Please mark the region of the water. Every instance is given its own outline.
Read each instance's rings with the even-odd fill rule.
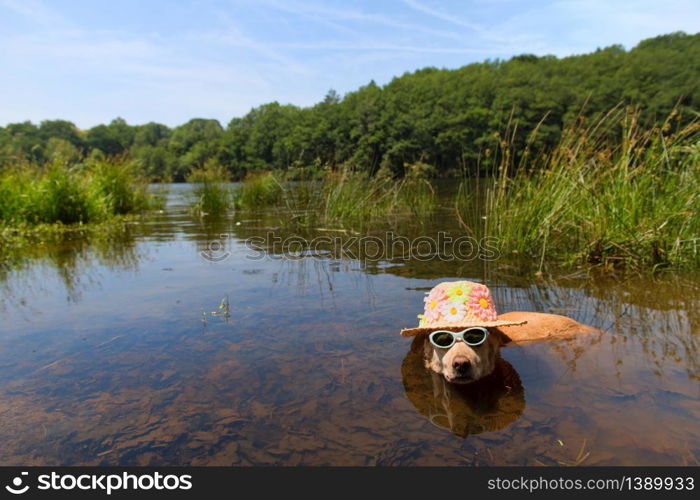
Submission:
[[[336,255],[322,248],[312,255],[253,259],[243,239],[271,232],[287,214],[277,209],[260,215],[238,214],[226,220],[206,223],[190,217],[184,206],[188,185],[171,186],[167,209],[105,240],[72,238],[19,255],[0,275],[0,464],[101,465],[377,465],[698,464],[700,453],[698,342],[700,290],[698,276],[686,273],[655,278],[587,279],[582,272],[554,273],[536,279],[507,260],[462,262],[396,258],[369,262]],[[422,368],[412,340],[399,337],[399,328],[415,325],[424,292],[440,281],[455,279],[483,281],[491,288],[499,311],[526,310],[560,313],[607,331],[601,338],[503,348],[499,371],[507,384],[486,382],[475,388],[451,388]],[[458,230],[448,202],[426,226],[397,220],[391,229],[408,236]],[[229,317],[218,306],[228,295]],[[349,235],[324,229],[311,235]]]

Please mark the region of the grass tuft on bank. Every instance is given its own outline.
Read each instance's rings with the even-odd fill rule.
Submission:
[[[587,125],[581,122],[565,130],[557,146],[549,151],[531,157],[526,150],[517,163],[507,140],[501,143],[499,171],[487,181],[485,196],[476,201],[481,205],[476,209],[463,190],[458,203],[459,214],[481,213],[481,220],[464,223],[470,232],[494,238],[502,253],[523,255],[534,259],[541,268],[546,262],[590,263],[607,267],[646,268],[654,269],[671,265],[697,267],[700,262],[700,125],[696,122],[678,128],[676,112],[660,125],[644,126],[639,121],[639,114],[633,110],[617,108]]]
[[[230,178],[229,174],[224,168],[217,164],[209,163],[198,169],[191,171],[186,180],[194,185],[192,194],[193,200],[191,207],[191,211],[198,216],[220,216],[224,214],[233,207],[233,196],[229,186]]]
[[[7,167],[0,171],[0,226],[15,228],[55,223],[66,225],[104,222],[116,216],[138,213],[158,207],[160,200],[148,191],[146,181],[135,172],[132,164],[123,159],[100,159],[81,163],[70,164],[59,161],[44,167],[26,164]]]
[[[281,200],[283,192],[283,187],[281,183],[272,172],[264,172],[260,173],[248,174],[234,194],[236,207],[243,207],[251,209],[267,207],[271,206],[277,203]]]
[[[427,179],[416,177],[397,179],[386,177],[373,177],[364,172],[356,172],[346,169],[329,172],[319,179],[299,182],[283,182],[271,173],[259,174],[246,178],[237,192],[237,206],[243,209],[252,210],[281,205],[291,216],[283,220],[285,224],[311,228],[316,227],[334,226],[362,231],[383,226],[398,218],[416,218],[430,215],[436,206],[435,190]]]

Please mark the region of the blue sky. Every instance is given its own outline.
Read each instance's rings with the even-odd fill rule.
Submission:
[[[700,4],[697,0],[665,1],[566,0],[550,1],[477,0],[442,2],[427,0],[362,1],[275,0],[231,1],[183,0],[111,0],[0,0],[0,123],[63,118],[86,128],[119,116],[134,124],[156,121],[176,126],[194,117],[218,118],[225,126],[232,117],[244,115],[251,107],[274,100],[305,106],[319,101],[331,87],[343,94],[371,81],[386,84],[392,77],[426,66],[455,68],[474,61],[507,57],[523,53],[566,55],[584,53],[619,42],[629,49],[642,39],[678,30],[694,33],[700,28]]]

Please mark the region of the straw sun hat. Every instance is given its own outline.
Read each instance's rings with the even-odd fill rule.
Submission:
[[[444,282],[437,285],[428,293],[424,300],[425,304],[424,314],[418,315],[420,321],[418,327],[401,329],[401,335],[409,337],[442,329],[456,331],[471,327],[498,327],[524,324],[526,321],[515,321],[498,320],[498,316],[489,290],[485,285],[468,281],[456,281],[454,282]]]

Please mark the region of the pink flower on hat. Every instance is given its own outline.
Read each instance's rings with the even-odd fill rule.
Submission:
[[[467,311],[464,303],[452,301],[446,301],[442,303],[440,308],[440,312],[444,320],[448,322],[454,322],[462,320]]]
[[[482,285],[474,286],[467,300],[467,305],[472,313],[482,320],[487,321],[493,321],[497,319],[497,314],[491,297],[488,288]]]
[[[447,298],[447,296],[443,290],[436,287],[424,298],[425,306],[424,316],[427,322],[433,322],[437,320],[440,314],[441,305]]]

